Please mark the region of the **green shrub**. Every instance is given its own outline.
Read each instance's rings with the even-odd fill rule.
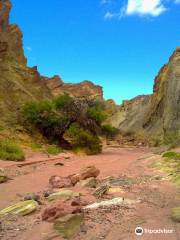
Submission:
[[[87,113],[89,117],[90,118],[95,121],[99,124],[100,124],[104,121],[105,121],[107,117],[101,106],[97,105],[98,106],[89,107],[87,111]]]
[[[25,160],[25,156],[23,151],[20,146],[13,142],[9,140],[3,140],[1,141],[0,142],[0,159],[14,161],[21,161]]]
[[[47,153],[51,154],[52,155],[56,155],[62,152],[62,148],[55,146],[49,146],[47,149]]]
[[[82,149],[80,148],[84,149],[87,154],[97,154],[101,152],[102,150],[102,148],[100,140],[101,139],[97,138],[99,137],[92,134],[86,130],[83,129],[76,124],[72,124],[70,128],[68,129],[67,134],[71,139],[73,147],[75,148]]]
[[[104,125],[102,126],[102,130],[103,134],[107,137],[105,138],[114,138],[119,132],[119,130],[111,125],[109,124]]]
[[[163,154],[162,157],[166,157],[167,158],[176,160],[180,160],[180,153],[174,152],[167,152]]]
[[[25,104],[22,110],[22,112],[24,119],[31,123],[35,125],[44,136],[51,140],[55,140],[65,131],[67,124],[69,121],[67,117],[57,112],[56,111],[53,103],[47,100],[46,101],[38,102],[32,102]]]
[[[44,116],[46,112],[47,113],[52,112],[53,106],[53,105],[50,101],[46,100],[45,100],[41,102],[34,101],[26,103],[23,107],[22,112],[22,113],[26,120],[30,121],[32,123],[39,123],[40,119],[43,113]]]
[[[61,109],[65,109],[66,111],[68,107],[69,108],[73,103],[74,102],[72,97],[71,97],[67,94],[63,94],[65,95],[61,95],[57,97],[53,100],[55,107],[56,108]]]

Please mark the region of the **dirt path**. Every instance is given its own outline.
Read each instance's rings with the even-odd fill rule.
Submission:
[[[50,177],[54,175],[67,176],[71,174],[78,173],[83,166],[94,165],[101,170],[99,177],[101,179],[110,176],[118,177],[119,176],[123,177],[126,182],[122,187],[122,192],[107,196],[109,198],[120,196],[127,197],[131,199],[139,199],[140,202],[131,208],[123,207],[119,207],[105,211],[102,209],[88,212],[85,217],[85,228],[74,240],[82,239],[83,240],[96,240],[105,239],[109,240],[134,239],[140,238],[145,239],[176,240],[180,239],[179,225],[172,222],[170,215],[171,208],[175,207],[179,202],[179,194],[177,189],[170,182],[160,179],[153,179],[154,175],[161,174],[148,167],[155,159],[147,148],[109,148],[104,149],[102,154],[95,156],[76,156],[72,154],[64,154],[57,156],[57,159],[44,158],[44,156],[38,156],[26,161],[33,164],[20,167],[13,163],[0,161],[0,167],[5,168],[8,174],[12,179],[8,183],[0,184],[0,209],[18,201],[22,199],[21,196],[28,192],[32,192],[41,193],[49,188],[48,183]],[[18,228],[15,223],[7,233],[2,236],[2,240],[54,240],[61,238],[54,236],[54,232],[52,232],[52,224],[40,221],[40,213],[36,213],[17,221],[22,226]],[[174,231],[170,234],[144,234],[143,237],[137,237],[133,231],[139,224],[142,228],[153,229],[168,229]],[[90,194],[89,190],[82,189],[85,195]],[[55,164],[60,162],[65,166],[59,166]],[[14,229],[20,229],[15,231]]]

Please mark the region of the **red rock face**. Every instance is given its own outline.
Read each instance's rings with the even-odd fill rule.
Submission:
[[[42,78],[45,82],[47,86],[50,90],[52,93],[56,91],[56,89],[58,89],[64,84],[62,80],[59,76],[55,75],[55,76],[51,78],[43,77]]]
[[[64,83],[60,77],[59,76],[55,76],[51,78],[49,78],[43,77],[43,79],[53,95],[55,96],[64,94],[68,94],[72,96],[79,97],[83,96],[84,97],[91,97],[96,99],[103,100],[103,91],[101,86],[96,85],[89,81],[86,81],[88,80],[78,83],[74,84],[68,83]]]
[[[20,63],[21,64],[26,65],[26,59],[24,55],[22,44],[22,34],[20,30],[16,24],[10,25],[9,22],[9,15],[11,8],[11,4],[9,0],[1,0],[0,3],[0,60],[5,61],[15,61]]]
[[[0,32],[6,32],[8,30],[9,24],[9,15],[11,8],[11,4],[9,0],[1,0],[0,3]]]

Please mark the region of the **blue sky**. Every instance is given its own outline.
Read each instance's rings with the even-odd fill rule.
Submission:
[[[28,0],[24,1],[20,0],[12,0],[13,6],[11,14],[11,22],[16,23],[20,26],[23,32],[24,49],[27,57],[29,66],[33,66],[37,65],[41,75],[52,76],[56,74],[60,75],[65,82],[79,82],[83,80],[90,80],[97,84],[103,86],[105,99],[112,98],[119,104],[123,99],[129,99],[140,94],[147,94],[151,93],[154,79],[163,64],[167,62],[169,57],[176,47],[180,45],[180,0],[50,0]]]

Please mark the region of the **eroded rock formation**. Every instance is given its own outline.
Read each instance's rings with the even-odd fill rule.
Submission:
[[[160,71],[155,79],[153,90],[153,94],[149,95],[139,96],[133,99],[128,101],[124,101],[115,115],[112,120],[113,124],[120,129],[122,133],[128,134],[132,133],[145,135],[152,136],[160,136],[164,135],[169,132],[173,132],[178,133],[180,130],[180,48],[177,48],[176,50],[170,58],[168,64],[164,65]]]
[[[58,75],[55,76],[51,78],[43,77],[44,81],[45,81],[47,86],[50,90],[53,95],[55,96],[63,94],[68,94],[72,96],[80,97],[82,96],[95,98],[101,100],[103,100],[103,92],[102,87],[94,84],[90,81],[85,80],[85,81],[78,83],[73,83],[75,84],[69,83],[64,83],[63,81]]]
[[[11,4],[10,0],[0,0],[0,111],[1,113],[0,126],[4,126],[12,128],[18,123],[18,114],[21,107],[25,102],[32,100],[40,100],[48,98],[51,98],[55,95],[66,93],[77,96],[83,95],[97,97],[102,99],[102,88],[88,81],[83,82],[78,84],[67,84],[62,81],[60,77],[56,76],[49,78],[41,76],[38,71],[37,67],[33,67],[31,68],[27,66],[26,58],[24,55],[22,39],[22,33],[18,26],[14,24],[9,24],[9,15],[11,8]]]

